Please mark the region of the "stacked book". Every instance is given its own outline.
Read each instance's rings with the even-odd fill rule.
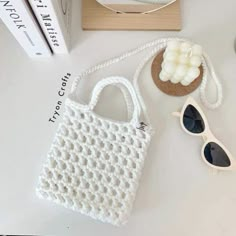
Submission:
[[[72,0],[0,0],[0,18],[25,51],[30,57],[47,57],[53,54],[61,54],[68,53],[70,48],[70,33],[71,11]]]

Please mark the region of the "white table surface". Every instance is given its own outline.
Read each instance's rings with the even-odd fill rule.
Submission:
[[[210,56],[221,79],[224,90],[224,101],[222,107],[214,111],[204,109],[212,129],[216,136],[222,140],[232,153],[236,157],[235,137],[236,133],[236,103],[236,55],[233,48],[233,42],[236,35],[235,27],[236,21],[236,0],[228,0],[226,5],[223,0],[207,1],[182,0],[183,18],[183,31],[176,32],[83,32],[80,27],[80,1],[74,1],[73,14],[73,31],[72,40],[73,48],[70,55],[58,56],[43,60],[30,60],[7,30],[4,25],[0,24],[0,103],[1,110],[0,123],[0,234],[74,235],[91,235],[106,236],[125,235],[200,236],[236,236],[235,222],[236,214],[236,172],[213,172],[201,161],[200,152],[203,143],[201,139],[192,137],[183,132],[177,119],[171,117],[169,114],[182,106],[186,98],[175,98],[167,96],[157,90],[150,77],[150,64],[145,70],[140,79],[143,95],[149,110],[151,121],[156,131],[150,147],[133,211],[128,224],[124,227],[120,228],[94,221],[89,218],[61,207],[39,199],[35,195],[35,188],[38,177],[54,134],[60,119],[53,123],[47,122],[54,110],[58,97],[57,93],[61,83],[60,78],[69,71],[73,76],[94,64],[119,54],[124,51],[156,38],[168,36],[178,36],[191,38],[203,45]],[[98,110],[108,116],[108,110],[112,117],[125,118],[125,109],[119,106],[120,96],[109,88],[103,98],[103,106],[99,106]],[[131,79],[136,65],[141,57],[134,58],[114,71]],[[94,76],[88,79],[81,94],[82,98],[87,101],[89,97],[89,93],[98,76]],[[195,92],[193,96],[199,101],[199,93]],[[210,94],[214,92],[214,87],[209,87]],[[68,94],[72,79],[66,88]],[[108,74],[115,74],[111,70]]]

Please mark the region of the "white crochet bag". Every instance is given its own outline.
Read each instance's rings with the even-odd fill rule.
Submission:
[[[151,137],[151,129],[144,124],[140,120],[141,107],[139,101],[132,85],[128,80],[122,77],[109,77],[98,82],[93,90],[90,103],[88,105],[80,104],[71,98],[67,98],[65,108],[65,112],[62,120],[56,133],[54,141],[48,154],[48,158],[40,177],[37,192],[39,196],[102,221],[111,223],[115,225],[121,225],[126,223],[132,208],[142,171],[147,150]],[[133,105],[133,112],[130,122],[113,121],[102,117],[93,112],[102,90],[109,85],[114,85],[121,88],[127,102],[129,112],[131,105],[128,98],[130,95]]]
[[[138,79],[142,70],[153,57],[167,46],[168,41],[173,40],[177,40],[181,42],[190,42],[189,40],[177,38],[165,38],[155,40],[95,66],[85,71],[74,81],[70,96],[66,101],[66,110],[63,117],[63,120],[59,126],[54,141],[48,154],[48,159],[39,178],[39,184],[37,188],[37,192],[40,197],[51,200],[66,207],[80,212],[102,221],[111,223],[115,225],[121,225],[125,223],[130,213],[135,196],[142,170],[146,153],[151,137],[152,131],[144,102],[142,98],[138,84]],[[137,67],[133,79],[134,88],[129,81],[122,77],[110,77],[99,82],[94,89],[89,105],[79,104],[76,100],[76,91],[80,80],[86,76],[104,68],[124,60],[141,52],[150,50]],[[127,103],[128,113],[131,117],[130,122],[121,122],[103,118],[96,114],[93,110],[104,87],[109,85],[113,85],[121,89]],[[214,70],[214,68],[207,54],[205,52],[202,58],[203,72],[203,80],[200,90],[200,96],[204,105],[211,109],[215,109],[221,105],[223,97],[222,88],[221,84]],[[215,83],[217,91],[217,98],[215,102],[209,102],[206,95],[206,88],[208,80],[208,75],[210,75]],[[139,115],[143,113],[146,124],[142,123]]]

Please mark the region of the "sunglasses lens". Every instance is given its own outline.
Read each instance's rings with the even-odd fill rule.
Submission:
[[[204,150],[204,155],[207,161],[211,164],[215,166],[222,167],[228,167],[231,165],[229,157],[227,155],[223,149],[217,144],[213,142],[211,142],[207,144]]]
[[[183,118],[183,123],[185,128],[190,132],[195,134],[199,134],[205,131],[205,125],[203,119],[198,111],[194,106],[190,105],[189,104],[185,110]]]

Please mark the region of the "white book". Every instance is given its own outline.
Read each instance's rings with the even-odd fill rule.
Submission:
[[[28,0],[41,27],[49,43],[53,53],[58,54],[68,53],[70,46],[70,33],[71,11],[71,0]]]
[[[39,25],[32,12],[31,8],[26,0],[0,0],[0,17],[12,34],[27,53],[31,57],[47,57],[51,56],[51,51],[49,46],[41,30]]]

